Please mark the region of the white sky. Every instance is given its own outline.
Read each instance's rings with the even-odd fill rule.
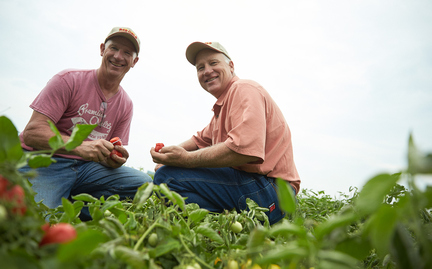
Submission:
[[[72,68],[94,69],[100,66],[99,46],[113,26],[131,27],[138,35],[142,43],[139,63],[126,75],[122,85],[134,101],[134,116],[128,150],[131,156],[126,165],[153,171],[154,166],[148,150],[156,143],[177,144],[189,138],[208,123],[212,115],[211,108],[216,99],[199,87],[194,67],[186,61],[185,52],[186,46],[195,41],[219,41],[227,49],[235,64],[236,73],[240,78],[253,79],[265,87],[283,111],[293,136],[294,156],[302,181],[302,187],[335,195],[339,192],[347,193],[350,186],[360,187],[372,176],[382,172],[396,172],[406,167],[406,156],[409,132],[413,132],[415,141],[421,149],[432,152],[432,0],[407,1],[395,0],[341,0],[223,1],[174,0],[160,1],[96,1],[0,0],[0,20],[2,63],[0,75],[0,113],[9,117],[21,132],[32,114],[29,105],[52,76],[63,69]]]

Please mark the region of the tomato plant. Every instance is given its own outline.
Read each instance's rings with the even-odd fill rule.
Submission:
[[[295,198],[289,195],[287,184],[278,184],[280,205],[288,214],[282,221],[270,226],[265,213],[269,209],[260,207],[254,201],[246,199],[247,209],[239,212],[229,210],[219,213],[210,212],[194,204],[186,203],[185,198],[172,191],[164,183],[158,186],[150,182],[141,186],[133,199],[122,200],[118,195],[96,198],[85,193],[62,199],[62,205],[56,208],[48,208],[41,202],[34,202],[34,194],[27,179],[32,175],[22,175],[16,170],[26,162],[35,167],[48,166],[54,151],[62,146],[71,149],[89,134],[90,127],[78,126],[73,138],[65,143],[52,125],[56,137],[52,141],[52,151],[22,153],[16,130],[7,118],[0,116],[0,172],[8,182],[0,179],[0,193],[2,197],[15,186],[20,186],[24,194],[14,194],[12,201],[1,199],[0,212],[0,260],[13,268],[173,268],[294,268],[298,269],[313,268],[432,268],[430,227],[432,222],[432,190],[431,185],[421,189],[416,186],[416,174],[432,174],[432,155],[420,152],[410,135],[408,146],[408,168],[396,174],[379,174],[371,178],[360,190],[354,187],[337,199],[319,191],[303,189]],[[76,237],[67,243],[45,244],[39,247],[52,228],[67,225],[70,234],[76,233]],[[23,214],[14,212],[11,207],[18,205],[16,197],[20,197],[27,209]],[[83,208],[87,209],[92,217],[92,221],[82,222],[78,216]]]

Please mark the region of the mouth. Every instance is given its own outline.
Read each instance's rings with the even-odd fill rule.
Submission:
[[[215,77],[211,78],[210,78],[205,81],[206,83],[211,82],[218,78],[218,76]]]
[[[110,62],[111,64],[117,67],[122,67],[123,65],[115,63],[111,61]]]

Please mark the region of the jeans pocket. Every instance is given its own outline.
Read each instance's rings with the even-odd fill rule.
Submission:
[[[270,224],[274,224],[283,218],[285,214],[280,208],[276,190],[275,186],[269,182],[265,187],[255,192],[249,193],[250,194],[245,194],[239,198],[238,203],[238,210],[246,210],[247,206],[246,199],[249,198],[253,200],[261,207],[270,209],[264,213],[268,216]]]

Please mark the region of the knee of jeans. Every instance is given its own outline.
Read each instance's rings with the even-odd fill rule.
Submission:
[[[156,171],[153,180],[154,184],[159,185],[163,183],[167,183],[168,181],[168,176],[166,172],[167,168],[166,166],[162,166]]]

